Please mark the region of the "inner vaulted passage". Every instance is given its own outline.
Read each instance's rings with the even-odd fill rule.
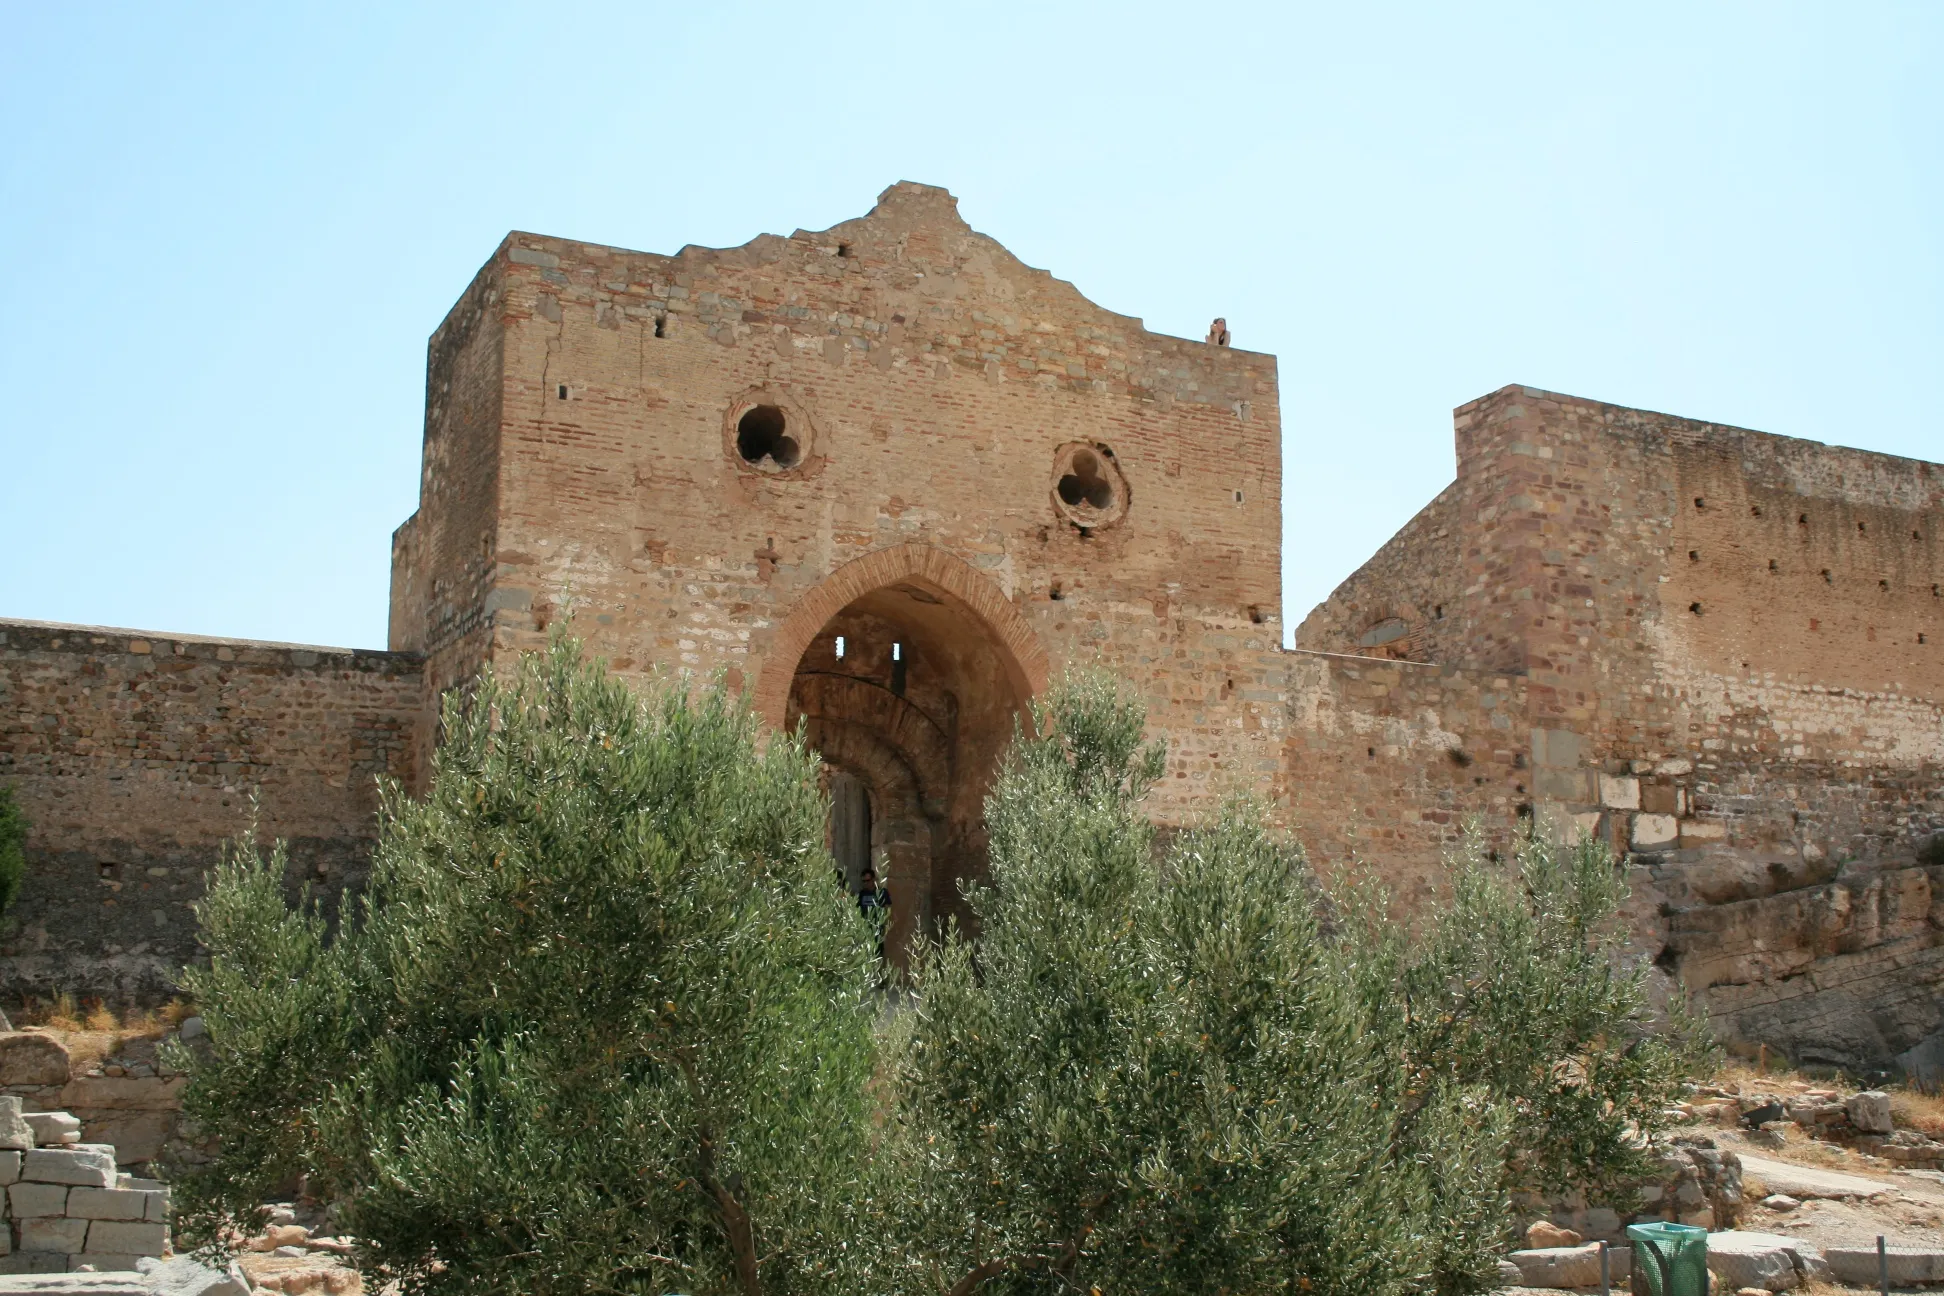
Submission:
[[[867,863],[890,890],[893,903],[887,953],[900,963],[913,933],[935,931],[949,916],[967,922],[958,883],[985,871],[983,801],[1026,698],[1008,648],[990,625],[950,591],[917,580],[904,580],[863,593],[831,616],[801,653],[792,679],[784,721],[792,729],[802,720],[810,743],[824,760],[832,807],[830,843],[847,889],[854,893]]]

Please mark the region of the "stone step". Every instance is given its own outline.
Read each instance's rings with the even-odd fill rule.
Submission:
[[[1782,1193],[1798,1199],[1856,1197],[1865,1199],[1895,1191],[1895,1184],[1851,1174],[1798,1165],[1744,1152],[1741,1157],[1744,1176],[1752,1175],[1763,1180],[1771,1193]]]
[[[1599,1248],[1597,1242],[1576,1247],[1533,1248],[1512,1252],[1507,1260],[1518,1269],[1521,1284],[1527,1287],[1554,1290],[1596,1287],[1600,1276]],[[1631,1248],[1614,1247],[1609,1249],[1609,1276],[1614,1285],[1624,1284],[1631,1273]]]
[[[1891,1246],[1886,1251],[1891,1285],[1898,1286],[1944,1282],[1944,1249]],[[1867,1246],[1828,1247],[1824,1253],[1831,1270],[1838,1280],[1851,1286],[1876,1287],[1879,1275],[1878,1253],[1873,1243]]]
[[[1829,1269],[1822,1251],[1799,1238],[1751,1231],[1729,1230],[1708,1235],[1708,1266],[1723,1290],[1753,1288],[1779,1292],[1829,1280]]]

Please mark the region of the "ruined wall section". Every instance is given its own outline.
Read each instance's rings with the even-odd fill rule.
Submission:
[[[1919,463],[1515,388],[1468,407],[1473,442],[1496,456],[1515,518],[1512,598],[1523,605],[1539,814],[1559,827],[1596,832],[1632,856],[1656,916],[1642,906],[1641,943],[1701,995],[1723,1038],[1821,1050],[1816,1060],[1863,1066],[1939,1038],[1940,926],[1915,854],[1944,824],[1944,680],[1932,651],[1940,557],[1934,526],[1939,469]],[[1846,1004],[1862,1013],[1847,1031],[1831,1033]],[[1925,989],[1887,991],[1902,976]],[[1805,905],[1826,917],[1798,923]]]
[[[1303,650],[1427,662],[1465,662],[1472,658],[1467,639],[1467,600],[1477,594],[1467,589],[1465,569],[1469,483],[1448,486],[1303,620],[1295,633],[1295,646]]]
[[[414,656],[0,620],[0,784],[12,785],[32,827],[24,887],[0,934],[0,997],[66,993],[118,1002],[166,999],[181,968],[198,954],[190,905],[201,895],[203,873],[249,821],[251,796],[259,795],[264,829],[290,841],[291,883],[308,882],[328,895],[363,878],[374,830],[376,779],[411,777],[411,737],[421,697],[420,661]]]
[[[777,624],[816,583],[860,555],[909,542],[936,546],[980,569],[1031,623],[1055,662],[1097,661],[1150,684],[1156,726],[1177,739],[1163,815],[1218,803],[1223,790],[1251,786],[1278,760],[1264,717],[1277,709],[1272,688],[1249,701],[1231,663],[1278,642],[1279,419],[1272,357],[1151,334],[967,228],[943,190],[899,184],[869,216],[823,232],[660,256],[517,234],[505,257],[502,509],[492,611],[496,653],[534,646],[570,607],[578,630],[621,671],[684,667],[754,684]],[[1082,530],[1055,504],[1056,458],[1076,443],[1109,449],[1129,507],[1121,520]],[[736,417],[757,403],[785,410],[803,460],[786,472],[744,463],[736,449]]]

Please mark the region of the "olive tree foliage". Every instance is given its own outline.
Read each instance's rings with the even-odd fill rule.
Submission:
[[[1474,829],[1450,860],[1450,893],[1415,931],[1393,917],[1383,888],[1366,874],[1354,874],[1335,890],[1333,908],[1345,925],[1344,944],[1360,950],[1356,973],[1386,1045],[1401,1061],[1390,1082],[1408,1092],[1430,1092],[1442,1087],[1484,1088],[1510,1121],[1504,1182],[1512,1190],[1577,1187],[1616,1198],[1653,1169],[1646,1149],[1693,1076],[1711,1071],[1718,1059],[1704,1027],[1677,993],[1658,1020],[1652,1010],[1645,963],[1626,949],[1626,931],[1617,918],[1628,890],[1608,848],[1593,838],[1565,846],[1542,834],[1523,834],[1506,861],[1499,860]]]
[[[1620,896],[1610,859],[1527,841],[1513,870],[1498,869],[1474,846],[1458,862],[1453,901],[1415,942],[1385,916],[1381,890],[1357,878],[1332,891],[1244,804],[1158,851],[1141,800],[1163,769],[1161,749],[1143,743],[1144,710],[1097,675],[1058,684],[1036,717],[1039,737],[1015,740],[987,806],[992,884],[967,891],[981,933],[976,946],[953,932],[919,964],[918,1005],[899,1055],[899,1133],[908,1159],[907,1238],[911,1288],[952,1295],[1080,1291],[1393,1295],[1486,1291],[1507,1234],[1510,1190],[1541,1169],[1591,1177],[1625,1163],[1681,1073],[1682,1045],[1647,1033],[1640,977],[1616,966],[1610,920]]]
[[[1175,840],[1160,862],[1140,801],[1163,767],[1160,748],[1142,744],[1143,710],[1104,679],[1086,675],[1058,685],[1037,718],[1042,737],[1015,742],[987,806],[992,884],[968,894],[981,934],[977,948],[953,934],[923,964],[919,1007],[904,1059],[904,1120],[914,1155],[916,1263],[930,1271],[932,1290],[949,1293],[1069,1291],[1401,1293],[1428,1289],[1452,1265],[1484,1274],[1490,1259],[1452,1250],[1492,1234],[1503,1208],[1495,1167],[1502,1155],[1506,1123],[1484,1092],[1453,1085],[1407,1096],[1344,952],[1319,930],[1317,890],[1299,855],[1242,806]]]
[[[361,898],[337,916],[285,902],[281,853],[238,845],[215,871],[199,913],[210,964],[189,977],[209,1028],[209,1046],[188,1057],[187,1113],[222,1138],[216,1160],[185,1183],[188,1222],[206,1238],[250,1220],[257,1203],[298,1174],[367,1248],[365,1259],[413,1291],[485,1293],[783,1293],[868,1291],[876,1249],[848,1246],[852,1209],[870,1202],[868,1084],[874,1063],[873,933],[833,883],[814,757],[793,737],[762,738],[759,722],[722,688],[660,683],[639,696],[563,641],[445,708],[443,740],[423,799],[386,789],[371,876]]]

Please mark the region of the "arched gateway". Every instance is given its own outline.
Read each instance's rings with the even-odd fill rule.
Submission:
[[[852,889],[867,862],[888,878],[894,901],[888,949],[900,958],[910,937],[959,912],[958,879],[981,874],[984,864],[983,800],[1016,718],[1046,683],[1047,659],[1030,628],[997,585],[968,564],[930,546],[908,545],[878,551],[843,566],[801,599],[780,627],[758,681],[754,702],[767,722],[788,729],[803,721],[809,741],[826,762],[833,802],[832,847]]]

